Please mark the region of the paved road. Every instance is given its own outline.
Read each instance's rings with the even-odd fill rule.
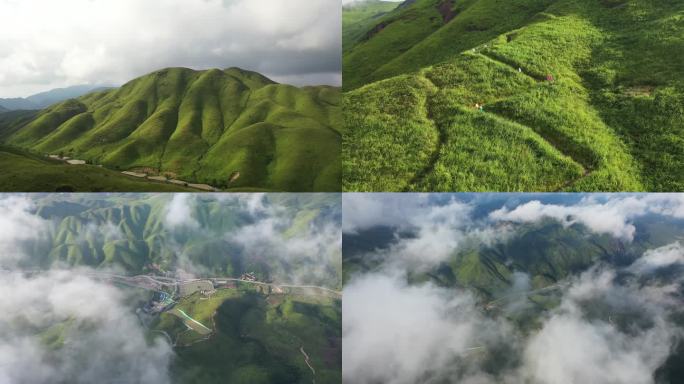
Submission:
[[[100,271],[82,272],[83,275],[98,279],[110,280],[143,289],[160,292],[166,287],[176,288],[178,284],[204,280],[209,280],[215,283],[218,281],[228,281],[239,282],[257,285],[285,288],[306,289],[317,290],[335,295],[341,298],[342,292],[325,287],[310,285],[282,284],[248,280],[238,278],[218,277],[209,277],[190,279],[182,279],[152,275],[142,275],[130,276]],[[30,274],[45,273],[49,271],[39,270],[17,270],[15,271],[2,269],[0,272],[16,272]]]

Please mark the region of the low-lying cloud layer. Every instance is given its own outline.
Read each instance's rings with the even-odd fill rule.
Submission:
[[[652,384],[655,370],[665,362],[682,331],[668,316],[681,305],[673,297],[669,286],[626,284],[616,283],[616,270],[596,268],[572,280],[564,292],[561,305],[542,318],[539,328],[526,335],[516,330],[514,324],[502,318],[495,319],[485,316],[484,304],[478,303],[467,291],[444,289],[428,284],[410,286],[406,284],[406,278],[395,272],[368,274],[351,280],[344,290],[343,313],[343,375],[345,383],[367,384],[379,382],[394,384],[455,382],[485,384],[503,383],[568,384],[583,382],[602,384]]]
[[[0,313],[0,383],[73,383],[116,382],[157,384],[170,382],[168,367],[173,355],[171,348],[162,337],[148,343],[134,313],[125,303],[123,294],[112,286],[92,280],[76,272],[60,271],[28,277],[13,273],[0,272],[0,305],[3,309]]]
[[[271,198],[266,194],[177,194],[171,195],[70,195],[49,197],[33,195],[10,195],[0,196],[0,358],[0,383],[36,384],[51,383],[122,383],[161,384],[170,382],[169,369],[174,355],[171,347],[161,335],[151,342],[133,309],[139,299],[130,297],[114,285],[95,279],[88,269],[68,264],[94,262],[71,247],[101,247],[104,241],[110,241],[123,249],[132,243],[130,258],[145,257],[144,253],[134,253],[144,245],[146,231],[154,232],[154,242],[179,240],[177,244],[164,244],[171,247],[177,246],[175,260],[183,267],[203,269],[184,257],[182,241],[215,240],[221,245],[238,244],[246,258],[257,258],[271,262],[278,282],[322,285],[337,288],[341,271],[341,224],[335,201],[325,201],[332,213],[318,216],[318,211],[311,210],[313,220],[297,220],[300,211],[288,205],[291,200]],[[125,274],[117,259],[97,266],[108,269],[120,267],[119,274]],[[61,256],[43,264],[43,257],[56,249]],[[212,225],[224,221],[230,224],[224,229]],[[220,250],[211,257],[226,257]]]
[[[172,230],[185,230],[195,231],[195,236],[206,236],[213,228],[203,228],[193,215],[199,199],[214,199],[221,203],[229,204],[236,207],[231,215],[245,214],[252,222],[221,234],[219,238],[239,248],[243,256],[249,259],[269,261],[273,276],[279,283],[302,284],[312,284],[334,288],[339,286],[341,271],[341,244],[342,240],[341,223],[332,217],[326,217],[317,222],[303,220],[301,224],[297,222],[299,212],[278,204],[270,203],[267,194],[218,194],[204,197],[200,194],[176,194],[167,206],[165,220],[166,225]],[[184,268],[192,272],[203,273],[203,267],[184,258],[181,250],[177,249]],[[313,211],[314,216],[319,214]]]
[[[23,97],[53,88],[79,84],[105,84],[118,85],[149,72],[166,67],[187,67],[200,69],[236,66],[261,72],[277,81],[286,81],[297,85],[312,84],[341,85],[341,8],[336,0],[258,0],[120,0],[116,1],[88,0],[71,0],[64,2],[44,0],[13,1],[0,0],[0,97]]]
[[[684,194],[650,194],[621,197],[611,197],[605,202],[593,197],[586,198],[578,204],[569,206],[554,204],[544,204],[539,201],[532,201],[518,206],[512,209],[504,207],[491,213],[490,217],[494,220],[521,222],[537,222],[544,218],[550,218],[555,219],[567,226],[577,223],[581,223],[596,232],[609,234],[615,237],[629,241],[633,239],[636,228],[631,222],[633,218],[651,214],[657,214],[682,219],[684,218]]]
[[[32,213],[33,205],[32,201],[24,197],[16,196],[10,196],[6,198],[0,198],[0,267],[13,267],[25,254],[27,247],[30,247],[44,236],[49,227],[49,223],[41,218]]]
[[[394,384],[437,383],[447,377],[466,383],[484,375],[476,366],[482,360],[480,355],[488,345],[495,345],[506,336],[507,325],[485,318],[476,306],[473,296],[465,291],[451,291],[430,285],[408,286],[402,276],[396,272],[364,275],[345,287],[343,305],[343,377],[345,383],[390,383]]]
[[[649,384],[683,336],[684,331],[673,315],[679,312],[682,304],[681,267],[684,263],[684,248],[674,237],[671,244],[648,249],[630,265],[614,266],[599,262],[581,274],[570,275],[542,293],[536,291],[529,274],[515,269],[508,277],[509,291],[498,292],[495,308],[468,289],[438,287],[432,282],[421,283],[421,272],[434,271],[443,261],[450,265],[465,247],[507,243],[521,225],[554,219],[565,226],[583,225],[588,236],[592,233],[612,236],[617,244],[630,248],[639,230],[641,219],[650,215],[675,223],[684,217],[684,195],[590,195],[554,200],[517,195],[468,199],[461,195],[344,195],[344,233],[353,237],[379,225],[396,228],[395,240],[389,247],[372,251],[365,257],[378,257],[382,261],[369,271],[353,274],[345,284],[343,306],[343,375],[345,383],[370,384],[381,382],[389,384],[454,382],[470,384],[567,384],[585,382],[600,384]],[[535,304],[527,298],[532,293],[543,295]],[[658,272],[671,267],[675,273],[663,274]],[[478,277],[477,266],[469,276]],[[410,235],[400,234],[410,228]]]
[[[537,383],[548,383],[569,384],[578,382],[647,384],[653,382],[653,372],[664,363],[675,341],[675,335],[681,335],[681,329],[669,322],[668,315],[672,310],[668,290],[658,286],[644,287],[616,284],[616,270],[596,268],[585,273],[572,283],[561,304],[544,322],[540,330],[532,335],[525,348],[523,375]],[[597,310],[604,312],[598,316],[592,312]]]

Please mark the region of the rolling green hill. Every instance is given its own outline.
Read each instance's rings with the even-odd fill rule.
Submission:
[[[145,192],[184,192],[191,192],[197,190],[178,185],[169,184],[147,181],[123,175],[118,172],[90,165],[80,165],[76,166],[68,165],[62,162],[39,156],[14,148],[0,146],[0,167],[3,171],[0,175],[0,183],[3,192],[116,192],[136,191]]]
[[[378,0],[366,0],[366,1],[354,3],[343,7],[344,11],[343,26],[343,49],[353,44],[360,39],[363,39],[370,29],[379,18],[396,8],[398,4],[397,2]]]
[[[339,161],[341,138],[338,129],[341,120],[339,89],[327,86],[298,88],[276,83],[257,73],[234,68],[198,71],[182,68],[168,68],[135,79],[119,88],[97,92],[56,104],[42,111],[28,121],[0,120],[0,136],[6,144],[45,154],[60,154],[119,170],[133,170],[155,175],[159,174],[189,182],[209,184],[222,189],[255,189],[293,191],[339,191],[340,175]]]
[[[503,236],[491,244],[465,242],[442,263],[426,272],[421,270],[409,276],[415,282],[430,281],[440,286],[474,289],[485,301],[495,299],[508,290],[513,282],[513,272],[522,272],[529,275],[531,285],[536,289],[553,285],[572,276],[576,276],[598,263],[616,266],[628,266],[648,250],[657,248],[682,239],[683,221],[650,217],[641,219],[635,223],[637,229],[633,242],[628,242],[603,234],[597,234],[580,224],[565,226],[550,218],[531,224],[512,224],[510,236]],[[403,237],[412,238],[412,233],[399,233],[396,228],[376,227],[358,233],[344,234],[344,248],[343,255],[345,282],[354,274],[375,271],[392,255],[377,253],[377,250],[388,249]]]
[[[265,245],[256,256],[246,251],[238,241],[228,236],[255,222],[255,217],[246,210],[237,199],[205,197],[197,197],[196,203],[188,204],[189,225],[174,227],[170,225],[167,216],[173,194],[77,194],[73,195],[47,194],[34,198],[35,214],[51,223],[40,240],[28,244],[20,264],[22,269],[45,269],[59,265],[73,267],[84,266],[97,269],[116,268],[130,274],[158,272],[152,265],[164,271],[173,272],[180,268],[201,275],[237,277],[246,272],[253,272],[262,281],[277,280],[291,283],[298,276],[313,284],[335,287],[341,280],[341,261],[339,252],[324,255],[321,260],[285,258],[282,251],[276,252]],[[282,237],[295,242],[307,237],[312,227],[335,222],[340,216],[339,196],[323,194],[300,195],[295,194],[269,195],[265,203],[279,212],[272,218],[280,222],[276,232],[282,231]]]
[[[231,383],[340,383],[341,379],[341,303],[339,299],[291,294],[271,294],[255,291],[253,287],[244,286],[237,289],[221,289],[209,299],[202,298],[198,293],[183,299],[175,306],[199,321],[209,325],[214,333],[206,340],[198,343],[196,339],[201,335],[189,330],[179,318],[169,313],[162,313],[153,326],[157,330],[164,331],[177,341],[177,359],[172,368],[174,382]],[[306,364],[301,348],[309,357],[313,372]]]
[[[684,65],[684,5],[681,1],[591,0],[416,0],[407,2],[370,22],[345,9],[343,14],[349,23],[366,32],[348,32],[344,55],[344,94],[343,189],[349,191],[639,191],[684,191]]]
[[[36,280],[55,291],[65,278],[72,283],[57,306],[68,307],[75,299],[78,314],[58,314],[33,322],[21,314],[3,320],[4,331],[18,332],[34,342],[41,355],[59,367],[78,365],[83,353],[101,355],[101,343],[77,343],[108,331],[118,341],[113,345],[127,355],[133,348],[119,342],[140,339],[138,346],[160,346],[168,356],[158,367],[169,379],[147,381],[175,383],[292,383],[341,383],[342,314],[341,299],[341,255],[339,249],[329,248],[318,230],[325,228],[340,236],[341,203],[339,193],[215,194],[117,193],[69,194],[44,193],[6,196],[0,202],[6,215],[12,216],[18,227],[32,233],[15,241],[0,263],[2,281],[30,281],[28,288],[12,291],[19,295],[35,291]],[[193,285],[194,277],[214,277],[209,290],[186,292],[183,287]],[[100,292],[91,296],[108,304],[93,310],[90,301],[77,296],[86,290]],[[115,318],[126,317],[132,326],[127,333],[117,326],[101,327]],[[174,278],[173,283],[157,287],[129,282]],[[45,308],[32,299],[27,299],[21,305],[28,308]],[[154,356],[143,354],[132,365],[144,364]],[[128,282],[109,278],[111,273],[129,276]],[[118,363],[114,368],[119,371],[130,366]],[[95,318],[78,315],[85,312],[97,314]],[[249,271],[257,281],[242,276]],[[70,376],[60,382],[76,382]]]

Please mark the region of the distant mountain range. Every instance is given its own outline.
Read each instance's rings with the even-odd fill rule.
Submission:
[[[139,77],[118,88],[99,91],[57,103],[30,117],[0,119],[0,139],[4,144],[43,154],[61,154],[117,170],[135,170],[151,175],[162,175],[190,182],[206,183],[222,189],[249,189],[295,191],[338,191],[340,187],[340,168],[341,136],[338,128],[341,124],[340,89],[332,86],[297,87],[277,83],[258,73],[235,68],[198,71],[185,68],[167,68]]]
[[[64,88],[59,88],[40,93],[24,98],[0,98],[0,113],[9,110],[37,110],[45,108],[53,104],[72,98],[79,97],[91,92],[108,89],[108,87],[93,85],[78,85]]]
[[[210,275],[236,277],[246,272],[255,272],[261,280],[278,279],[282,281],[293,281],[294,276],[307,276],[309,282],[334,287],[340,283],[339,254],[330,254],[319,277],[311,273],[315,260],[283,258],[282,253],[262,250],[258,258],[243,249],[245,244],[227,238],[226,234],[235,233],[245,226],[253,225],[256,219],[248,214],[237,199],[230,201],[199,196],[188,204],[188,216],[182,218],[201,227],[202,231],[196,231],[195,225],[170,227],[167,216],[173,194],[106,194],[72,195],[47,194],[34,196],[35,215],[50,223],[49,236],[30,246],[22,263],[25,268],[49,268],[60,263],[75,267],[107,268],[115,266],[133,274],[149,273],[149,265],[155,264],[171,271],[192,265]],[[272,194],[263,200],[263,204],[277,208],[278,219],[287,224],[278,235],[288,239],[306,237],[311,227],[337,222],[341,216],[339,200],[333,194],[315,194],[304,198],[296,194]]]

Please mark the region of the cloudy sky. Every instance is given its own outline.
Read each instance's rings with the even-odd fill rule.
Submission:
[[[314,84],[341,85],[341,12],[339,0],[120,0],[116,1],[100,0],[0,0],[0,97],[23,97],[53,88],[82,84],[119,85],[133,78],[164,67],[180,66],[198,69],[235,66],[260,72],[279,82],[301,85]]]
[[[367,0],[342,0],[342,4],[345,5],[360,3],[362,3],[366,1]],[[400,2],[405,0],[385,0],[383,1],[392,2]]]
[[[57,261],[51,270],[31,274],[12,272],[30,268],[24,265],[38,252],[47,252],[52,242],[58,247],[88,246],[88,238],[117,240],[117,246],[123,246],[127,241],[140,242],[129,225],[99,219],[97,214],[86,214],[75,208],[72,216],[45,218],[37,213],[40,206],[52,202],[90,205],[100,207],[120,207],[128,202],[140,208],[146,201],[155,206],[163,202],[158,211],[152,210],[147,219],[157,224],[142,224],[147,229],[161,224],[170,234],[199,240],[216,237],[239,244],[247,256],[269,257],[275,263],[286,265],[273,279],[282,283],[317,284],[335,287],[339,284],[335,267],[340,264],[341,234],[339,215],[332,214],[318,217],[315,223],[284,234],[292,225],[299,212],[288,205],[289,200],[258,193],[232,194],[194,194],[152,195],[118,194],[114,197],[104,194],[69,194],[51,197],[17,194],[0,194],[0,305],[4,310],[0,312],[0,383],[121,383],[164,384],[173,382],[170,372],[175,357],[173,349],[162,335],[150,340],[135,313],[140,297],[92,276],[88,267],[68,268]],[[223,231],[206,225],[222,221],[217,216],[226,213],[226,222],[234,219],[228,215],[250,218],[247,224]],[[83,229],[62,237],[55,236],[59,222],[83,221],[88,223]],[[58,348],[49,347],[45,330],[62,329],[63,345]],[[201,270],[202,266],[184,264],[185,272]],[[339,198],[327,204],[330,209],[339,211]],[[180,248],[176,256],[181,264],[186,256]],[[109,269],[122,267],[116,264],[99,267]],[[306,194],[306,198],[316,199],[315,194]],[[163,241],[165,247],[175,246]]]
[[[514,238],[513,232],[517,224],[553,220],[566,227],[581,224],[590,232],[611,237],[628,249],[636,242],[642,220],[649,219],[681,224],[684,217],[684,194],[343,194],[343,230],[346,236],[363,236],[370,228],[392,227],[394,240],[387,246],[372,243],[377,249],[347,258],[375,260],[367,271],[350,272],[343,291],[343,377],[345,383],[364,384],[378,383],[399,384],[455,382],[469,384],[568,384],[588,382],[600,384],[653,384],[655,371],[662,366],[684,334],[684,329],[673,319],[682,307],[681,289],[684,285],[684,248],[679,235],[636,255],[633,263],[622,266],[601,262],[557,282],[553,296],[558,304],[539,313],[526,298],[532,284],[529,273],[519,270],[511,276],[511,285],[499,294],[500,315],[490,315],[472,289],[438,285],[431,281],[423,282],[413,273],[436,269],[441,265],[453,265],[469,245],[496,241],[504,244]],[[671,273],[656,278],[656,272],[664,269]],[[519,320],[535,326],[521,328]]]

